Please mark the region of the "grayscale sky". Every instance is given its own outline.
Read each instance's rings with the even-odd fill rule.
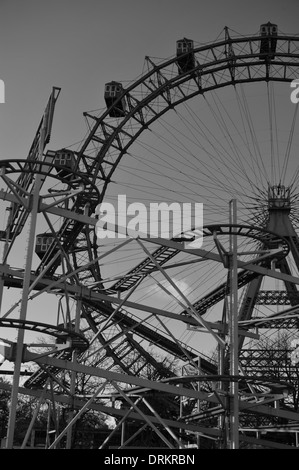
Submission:
[[[104,109],[104,83],[114,80],[122,82],[132,81],[142,74],[145,56],[161,59],[174,56],[177,40],[183,37],[192,38],[198,45],[216,40],[226,26],[239,35],[257,34],[261,24],[270,21],[277,24],[282,33],[299,34],[299,4],[297,0],[112,0],[0,0],[0,78],[5,84],[5,103],[0,104],[0,159],[26,158],[37,128],[53,86],[62,88],[56,107],[51,141],[48,148],[54,150],[72,145],[82,140],[86,133],[83,112],[91,110]],[[0,217],[4,217],[2,205],[0,200]],[[4,229],[2,221],[0,229]]]
[[[187,37],[203,43],[215,40],[225,26],[243,35],[257,33],[261,23],[270,21],[278,24],[280,30],[285,33],[298,33],[299,2],[295,0],[207,0],[149,0],[50,0],[0,0],[0,77],[6,84],[6,104],[0,106],[0,159],[26,157],[49,95],[53,86],[61,87],[62,91],[57,105],[50,149],[70,145],[82,139],[86,130],[82,115],[86,111],[104,107],[103,91],[105,82],[112,80],[122,81],[135,79],[142,71],[145,56],[165,58],[174,55],[176,39]]]

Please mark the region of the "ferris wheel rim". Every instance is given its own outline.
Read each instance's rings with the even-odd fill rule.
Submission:
[[[218,60],[214,58],[203,65],[198,64],[191,70],[181,75],[177,74],[169,80],[162,72],[167,66],[177,64],[177,57],[163,60],[158,64],[152,62],[152,68],[126,88],[112,107],[126,97],[131,103],[123,118],[109,118],[109,107],[99,118],[84,112],[85,116],[90,117],[93,121],[94,125],[90,134],[77,154],[78,158],[86,158],[85,151],[94,134],[95,140],[101,147],[92,164],[96,170],[94,174],[94,182],[99,174],[101,181],[101,201],[105,200],[106,192],[114,172],[132,144],[136,141],[143,131],[147,130],[152,123],[159,120],[163,115],[182,102],[190,100],[197,95],[203,95],[217,89],[244,83],[269,82],[289,82],[294,79],[294,75],[290,76],[288,72],[299,66],[299,53],[288,52],[275,52],[275,59],[269,58],[267,54],[260,54],[258,47],[262,36],[244,36],[232,38],[228,37],[218,42],[212,42],[194,49],[194,53],[213,52],[218,48],[225,48],[241,45],[248,43],[251,49],[250,53],[244,53],[239,56],[229,57],[224,57],[222,52],[222,57]],[[233,79],[231,74],[225,82],[216,84],[210,87],[200,87],[192,94],[184,96],[182,100],[167,103],[163,94],[172,88],[178,87],[188,80],[193,80],[200,72],[203,76],[208,73],[212,74],[217,70],[225,70],[230,74],[232,70],[242,67],[246,63],[249,76],[242,79]],[[163,79],[158,87],[150,89],[148,94],[141,100],[134,97],[133,92],[150,77],[160,74]],[[161,97],[165,100],[163,108],[160,113],[155,113],[152,119],[146,122],[142,118],[142,109],[150,105],[157,97]],[[110,162],[109,173],[105,180],[105,172],[100,166],[111,148],[115,149],[117,155],[114,162]],[[299,43],[299,37],[291,35],[277,35],[277,41],[292,42]],[[126,125],[132,118],[139,127],[134,135],[130,135],[126,130]],[[271,65],[279,65],[284,68],[284,74],[278,77],[271,73]],[[257,65],[261,67],[260,76],[250,76],[250,68]],[[125,145],[121,142],[124,135],[128,140]],[[101,135],[96,134],[97,129],[101,129]],[[252,43],[256,48],[254,52],[252,49]],[[132,97],[136,105],[132,105]],[[284,62],[287,57],[288,61]]]
[[[153,120],[146,123],[140,122],[140,112],[141,108],[139,104],[126,115],[124,119],[116,125],[111,123],[116,123],[117,121],[112,120],[106,123],[105,119],[108,115],[109,111],[108,109],[96,124],[102,127],[103,134],[108,133],[105,139],[101,139],[101,137],[97,136],[97,140],[102,146],[102,151],[98,155],[99,158],[103,160],[111,147],[115,147],[119,154],[114,163],[113,164],[113,171],[109,173],[105,181],[105,170],[98,167],[95,173],[95,179],[92,180],[91,184],[95,184],[96,179],[99,175],[103,182],[103,190],[101,193],[102,200],[105,196],[105,189],[110,183],[112,174],[131,145],[148,126],[173,108],[174,103],[170,102],[166,106],[160,113],[155,115]],[[182,101],[178,101],[175,106],[181,102],[186,101],[199,94],[203,94],[222,87],[234,85],[238,83],[244,83],[262,81],[280,81],[287,82],[291,80],[291,78],[283,78],[279,79],[274,77],[269,76],[269,71],[267,68],[267,63],[261,62],[264,70],[265,67],[265,76],[262,78],[238,80],[232,80],[224,84],[207,89],[205,91],[199,90],[191,96],[185,97]],[[126,132],[124,128],[129,119],[133,119],[138,115],[141,126],[137,133],[129,140],[125,146],[122,146],[122,137]],[[165,97],[163,94],[170,90],[171,86],[175,81],[171,82],[166,80],[159,88],[159,90],[155,90],[152,95],[153,97],[161,96],[164,101]],[[221,59],[221,63],[217,61],[217,65],[226,64],[224,68],[218,67],[218,71],[228,70],[229,74],[232,68],[231,58]],[[228,45],[236,44],[239,42],[228,39],[217,43],[217,47]],[[215,44],[198,49],[198,52],[215,48]],[[157,70],[161,71],[163,67],[163,64],[157,68],[153,67],[151,74],[157,74]],[[83,148],[77,153],[79,157],[85,158],[84,151],[84,145]],[[192,80],[191,73],[195,74],[194,71],[190,71],[185,75],[186,81],[188,77]],[[170,62],[165,62],[164,64],[176,64],[176,58],[172,58]],[[247,57],[252,58],[252,54],[242,56],[242,61]],[[132,89],[129,92],[127,89],[123,95],[128,97]],[[242,43],[245,43],[249,38],[242,37]],[[278,36],[278,39],[286,40],[286,36]],[[299,41],[298,37],[288,37],[294,40]],[[260,37],[254,37],[254,41],[260,40]],[[143,106],[148,106],[149,102],[148,100]],[[215,376],[215,380],[219,380],[219,375]],[[112,315],[112,310],[107,312]],[[174,380],[179,382],[180,378]],[[270,61],[272,65],[275,62]],[[110,129],[110,135],[107,130]],[[298,53],[295,58],[299,57]],[[138,122],[138,118],[134,120]],[[131,334],[130,330],[128,336]],[[257,228],[261,231],[260,227]],[[97,312],[96,307],[94,310]]]
[[[299,67],[299,53],[293,53],[289,51],[274,53],[281,60],[275,60],[266,54],[261,54],[256,48],[256,51],[238,56],[216,59],[203,65],[199,64],[191,70],[186,72],[182,75],[174,74],[174,77],[169,79],[162,74],[163,80],[158,86],[153,87],[145,98],[140,100],[131,93],[139,86],[144,84],[148,78],[161,73],[164,68],[177,63],[177,57],[173,57],[158,64],[153,64],[152,69],[143,75],[126,88],[110,108],[105,111],[99,118],[85,111],[84,115],[95,121],[94,127],[81,148],[77,153],[78,158],[83,157],[88,144],[93,138],[103,146],[96,157],[97,169],[95,176],[100,173],[102,179],[103,173],[99,171],[99,163],[103,162],[110,148],[115,147],[119,153],[109,172],[101,193],[101,201],[105,195],[105,191],[118,164],[135,140],[157,120],[163,115],[178,105],[191,99],[195,96],[204,94],[217,89],[245,83],[270,82],[290,82],[296,78],[296,74],[289,76],[288,71],[292,71],[292,67]],[[162,95],[172,89],[178,89],[183,83],[209,74],[215,79],[215,72],[228,71],[227,78],[221,83],[215,83],[211,86],[204,88],[201,83],[195,92],[186,95],[174,102]],[[248,42],[249,44],[256,43],[255,48],[262,38],[261,36],[242,36],[234,39],[228,38],[217,43],[212,42],[202,47],[195,48],[194,53],[204,51],[213,51],[218,47],[227,47]],[[152,119],[145,121],[141,110],[152,104],[157,97],[165,99],[166,105],[159,113],[155,113]],[[109,118],[109,111],[125,98],[130,102],[130,109],[126,111],[123,118]],[[125,127],[131,118],[141,127],[131,137]],[[241,67],[246,67],[248,71],[248,77],[240,79],[233,78],[231,73]],[[277,40],[298,42],[299,49],[299,37],[279,34]],[[276,72],[271,75],[271,69],[273,65],[283,67],[284,71],[281,76],[275,76]],[[262,71],[258,70],[259,76],[250,73],[253,66],[262,66]],[[120,144],[122,135],[129,139],[126,145]],[[294,63],[282,61],[285,58],[297,59]],[[95,132],[102,127],[100,138]],[[258,62],[245,62],[253,57]],[[217,69],[218,64],[223,64],[223,67]],[[132,105],[132,98],[136,105]]]

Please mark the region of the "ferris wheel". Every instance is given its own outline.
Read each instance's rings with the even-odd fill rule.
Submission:
[[[203,45],[187,38],[177,40],[175,56],[161,60],[146,57],[142,74],[132,82],[123,83],[113,80],[106,84],[104,92],[105,108],[84,113],[87,126],[86,137],[79,147],[69,146],[55,151],[46,149],[58,92],[55,88],[26,161],[1,161],[1,176],[7,187],[0,197],[10,203],[7,225],[1,233],[4,249],[2,272],[3,286],[19,289],[21,296],[11,309],[1,314],[0,325],[22,331],[18,345],[23,348],[25,331],[41,333],[55,337],[55,345],[45,354],[38,354],[33,346],[15,357],[8,342],[7,357],[19,364],[33,361],[40,367],[25,380],[22,391],[37,397],[46,396],[51,382],[53,401],[71,409],[69,426],[58,432],[50,447],[54,447],[67,436],[66,446],[70,446],[72,425],[83,409],[95,409],[116,417],[119,427],[123,421],[142,422],[169,448],[182,448],[189,445],[236,448],[240,446],[285,447],[296,445],[297,414],[292,397],[292,381],[286,371],[297,374],[297,365],[291,350],[275,347],[282,336],[288,344],[298,338],[298,301],[299,265],[298,214],[299,140],[296,121],[298,107],[291,99],[291,84],[299,75],[299,36],[282,34],[276,24],[264,23],[256,35],[240,37],[225,27],[222,39]],[[151,237],[151,208],[160,208],[159,222],[174,220],[173,208],[192,207],[197,204],[203,207],[203,224],[186,227],[182,220],[182,230],[165,238],[160,232]],[[11,267],[9,260],[30,219],[27,260],[25,270]],[[116,231],[107,229],[99,239],[97,229],[102,207],[112,209]],[[56,299],[50,315],[30,319],[30,310],[35,302],[43,303],[49,297]],[[97,390],[93,393],[78,389],[77,374],[85,374]],[[286,434],[295,439],[280,441],[277,423],[282,423]],[[124,447],[143,434],[135,430],[119,447]],[[11,446],[15,416],[11,416],[9,442]],[[125,230],[128,224],[136,229],[138,237]],[[16,400],[19,385],[15,379],[13,388]],[[21,317],[16,319],[15,312],[21,304]],[[72,399],[60,398],[62,391]]]

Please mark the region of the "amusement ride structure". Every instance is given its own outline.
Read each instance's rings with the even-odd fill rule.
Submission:
[[[298,164],[299,142],[296,129],[297,104],[291,101],[291,84],[299,75],[299,36],[282,34],[274,23],[262,24],[257,35],[240,36],[225,28],[223,36],[212,43],[198,44],[186,38],[177,41],[175,55],[167,60],[146,57],[143,73],[135,80],[126,84],[115,81],[106,84],[104,92],[105,109],[84,113],[88,132],[78,148],[48,149],[59,88],[53,89],[26,160],[0,160],[1,198],[7,219],[0,235],[3,247],[0,282],[2,307],[0,321],[3,364],[13,363],[12,385],[1,383],[1,388],[12,391],[6,447],[13,448],[18,397],[20,393],[36,399],[36,406],[22,446],[26,447],[41,406],[46,402],[56,417],[54,430],[46,448],[72,448],[72,431],[78,419],[89,409],[114,417],[114,427],[99,448],[109,448],[111,438],[121,430],[118,447],[211,448],[299,448],[298,379],[297,353],[299,311]],[[203,227],[195,227],[169,238],[125,234],[98,239],[99,206],[106,201],[115,205],[119,194],[148,208],[151,203],[203,203]],[[14,267],[20,245],[26,249],[25,267]],[[68,424],[61,430],[58,419],[62,409],[68,412]],[[118,226],[125,229],[124,212],[119,207],[116,212]],[[13,306],[5,308],[5,297],[16,292]],[[7,339],[7,330],[17,331],[16,342]],[[150,429],[153,439],[141,439]],[[26,338],[29,333],[39,339],[34,342]]]

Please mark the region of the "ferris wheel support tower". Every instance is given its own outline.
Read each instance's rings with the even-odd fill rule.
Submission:
[[[26,261],[23,284],[22,295],[19,320],[26,321],[29,291],[31,280],[30,276],[31,272],[33,253],[34,253],[36,225],[40,199],[40,192],[43,182],[43,178],[42,174],[37,174],[30,198],[31,200],[29,205],[30,209],[30,224],[28,240]],[[18,331],[16,354],[14,365],[13,384],[12,388],[6,447],[13,448],[13,444],[18,395],[18,392],[23,353],[24,338],[25,332],[21,327]],[[34,156],[37,161],[43,161],[43,152],[47,143],[49,142],[51,133],[55,104],[61,89],[53,88],[47,105],[35,138],[35,145],[36,151]],[[23,188],[23,195],[28,195],[27,188]],[[29,215],[29,210],[26,215]]]

